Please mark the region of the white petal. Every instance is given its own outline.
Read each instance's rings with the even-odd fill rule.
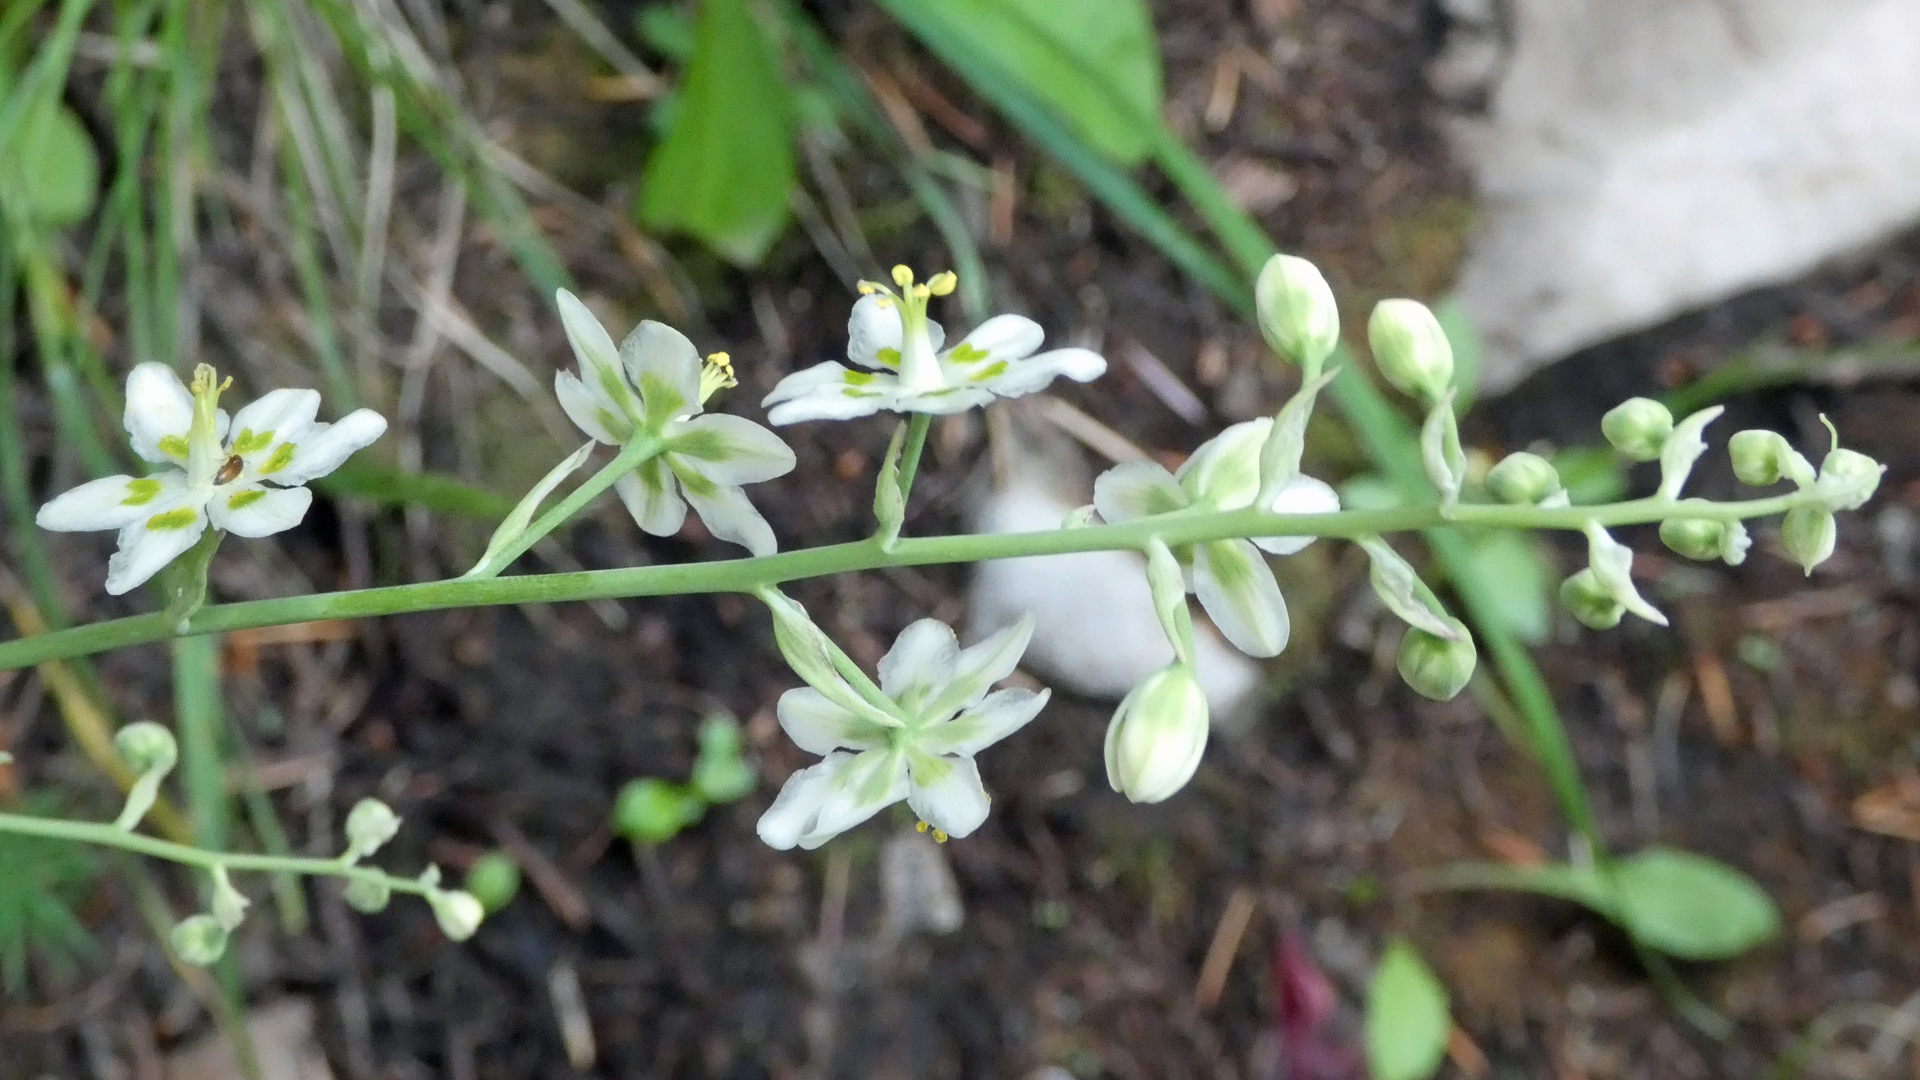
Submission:
[[[921,820],[951,837],[965,837],[975,831],[988,815],[990,799],[983,787],[977,765],[971,756],[934,756],[917,753],[910,760],[911,783],[907,797],[910,806]]]
[[[895,299],[874,294],[862,297],[853,307],[848,324],[849,345],[848,358],[853,362],[867,368],[897,370],[899,366],[899,353],[903,346],[904,329],[898,303]],[[929,319],[928,327],[931,346],[937,352],[944,340],[944,330]]]
[[[729,414],[706,414],[670,426],[667,444],[675,465],[688,467],[714,483],[734,486],[765,481],[789,473],[795,466],[795,454],[781,438],[753,421]]]
[[[1172,474],[1156,462],[1140,460],[1120,463],[1099,476],[1094,484],[1094,504],[1103,521],[1114,524],[1183,509],[1189,504],[1189,499]]]
[[[120,528],[177,506],[186,491],[185,474],[177,470],[165,470],[146,478],[115,476],[89,482],[62,494],[41,507],[36,516],[36,524],[51,531],[88,531]]]
[[[633,385],[638,388],[645,417],[657,427],[676,417],[700,411],[701,360],[693,343],[676,329],[656,321],[645,320],[631,332],[620,347],[620,358]]]
[[[332,424],[315,424],[293,447],[291,458],[283,469],[260,473],[280,485],[296,486],[332,472],[354,453],[378,439],[386,431],[387,421],[379,414],[363,407]]]
[[[563,410],[581,431],[598,442],[614,446],[623,441],[614,431],[631,434],[631,422],[608,406],[600,395],[596,395],[572,372],[560,371],[555,374],[555,395]]]
[[[891,375],[854,372],[838,363],[829,360],[786,376],[761,403],[769,408],[768,421],[777,426],[814,419],[846,419],[868,415],[891,406],[892,397],[897,391],[897,379]]]
[[[805,832],[798,839],[799,846],[806,849],[817,848],[833,837],[865,821],[879,811],[907,797],[909,789],[907,770],[900,754],[890,750],[869,750],[856,755],[832,776],[827,796],[822,802]]]
[[[614,488],[636,523],[644,532],[657,536],[672,536],[683,526],[687,506],[679,495],[663,461],[656,457],[645,462],[634,471],[616,480]]]
[[[791,849],[809,829],[830,792],[833,778],[855,757],[849,753],[835,751],[814,765],[795,772],[787,780],[774,801],[757,823],[757,834],[771,847],[781,850]]]
[[[983,371],[971,373],[970,377],[980,385],[1003,397],[1019,396],[1036,392],[1062,376],[1084,383],[1099,377],[1106,371],[1106,361],[1097,353],[1081,348],[1065,348],[1044,353],[1025,359],[1006,362],[1006,368],[995,373],[998,362],[986,365]]]
[[[713,483],[688,470],[676,468],[674,472],[685,496],[709,531],[717,538],[744,546],[755,556],[771,555],[777,550],[777,542],[770,526],[754,507],[740,487]]]
[[[300,443],[316,418],[321,396],[314,390],[282,389],[272,391],[239,410],[232,418],[234,445],[230,448],[251,464],[270,456],[273,446],[282,442]],[[245,440],[257,443],[257,448],[243,452],[240,443]]]
[[[1015,732],[1033,719],[1050,699],[1050,690],[1031,691],[1015,687],[994,692],[950,721],[932,726],[924,730],[917,741],[919,747],[931,753],[972,755]]]
[[[928,618],[916,621],[903,630],[878,665],[879,682],[883,693],[913,713],[952,678],[960,650],[952,629],[938,620]]]
[[[918,393],[900,393],[884,407],[893,411],[907,413],[916,412],[934,415],[954,415],[985,405],[993,400],[993,394],[981,386],[959,386]]]
[[[1199,447],[1174,475],[1195,502],[1206,502],[1222,510],[1240,509],[1251,505],[1260,487],[1260,454],[1273,424],[1270,417],[1234,424]]]
[[[293,527],[303,519],[312,502],[312,493],[305,487],[274,489],[255,485],[231,484],[219,488],[208,505],[208,512],[214,526],[240,536],[256,538],[271,535]]]
[[[977,369],[977,365],[1000,360],[1014,361],[1030,356],[1039,348],[1044,338],[1044,330],[1034,321],[1018,315],[1001,315],[989,319],[970,332],[942,359],[964,371]]]
[[[797,746],[811,753],[826,755],[838,749],[866,750],[886,745],[887,738],[883,729],[835,704],[813,687],[800,687],[785,692],[777,703],[777,715],[781,726]]]
[[[990,687],[1013,672],[1031,639],[1035,624],[1034,616],[1026,614],[1013,624],[962,650],[954,660],[951,678],[936,699],[925,706],[921,714],[930,717],[944,717],[980,702]]]
[[[136,365],[127,379],[124,423],[135,453],[147,461],[164,464],[180,464],[185,462],[184,442],[192,423],[193,397],[173,369],[165,364],[150,361]],[[180,438],[183,452],[177,455],[165,453],[159,447],[161,440],[170,437]]]
[[[174,507],[172,514],[190,508],[193,518],[185,525],[163,528],[150,528],[149,523],[157,514],[129,524],[120,531],[118,548],[109,561],[106,591],[112,595],[120,595],[145,582],[198,541],[206,526],[206,517],[201,507],[183,505]]]
[[[1195,591],[1203,607],[1225,639],[1248,655],[1262,658],[1278,655],[1287,645],[1291,625],[1285,602],[1269,566],[1257,550],[1245,540],[1231,540],[1196,545],[1193,570]]]
[[[618,349],[596,316],[571,292],[561,288],[556,294],[556,301],[567,336],[580,366],[582,379],[591,392],[617,415],[637,415],[639,410],[632,389],[623,376]]]
[[[1341,509],[1337,492],[1325,482],[1303,474],[1296,476],[1285,485],[1269,508],[1273,513],[1306,515],[1335,513]],[[1253,537],[1252,543],[1264,550],[1277,555],[1292,555],[1308,546],[1315,538],[1310,536]]]

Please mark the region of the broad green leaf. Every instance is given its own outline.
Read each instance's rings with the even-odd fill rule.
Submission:
[[[1552,601],[1559,584],[1537,538],[1529,533],[1505,530],[1490,530],[1470,536],[1467,547],[1468,561],[1487,583],[1486,596],[1497,615],[1514,634],[1529,645],[1545,641],[1552,627]]]
[[[939,23],[941,36],[955,35],[976,51],[985,52],[1101,152],[1125,165],[1137,164],[1148,156],[1157,133],[1141,126],[1138,116],[1159,117],[1163,102],[1163,85],[1156,37],[1145,0],[939,0],[882,0],[882,4],[918,33],[925,24]],[[930,46],[941,52],[939,39],[920,33]]]
[[[652,229],[689,233],[730,261],[747,267],[758,263],[785,227],[796,173],[791,95],[783,82],[771,47],[742,0],[701,0],[693,50],[673,111],[671,129],[647,161],[638,208],[641,221]]]
[[[15,159],[21,171],[8,180],[19,185],[18,190],[30,216],[43,225],[59,229],[80,222],[91,212],[97,198],[99,167],[94,143],[75,114],[63,105],[39,111],[37,119],[28,123],[21,134],[19,154]]]
[[[1447,993],[1411,944],[1398,937],[1389,943],[1368,991],[1365,1019],[1365,1042],[1369,1072],[1374,1080],[1425,1080],[1437,1071],[1444,1057],[1451,1028]]]
[[[1453,887],[1504,888],[1538,893],[1580,903],[1629,930],[1642,945],[1681,959],[1705,961],[1731,958],[1774,938],[1781,928],[1778,909],[1753,880],[1734,868],[1704,856],[1674,848],[1650,847],[1615,864],[1619,906],[1607,882],[1595,869],[1559,864],[1528,867],[1467,863],[1448,868],[1442,878]]]

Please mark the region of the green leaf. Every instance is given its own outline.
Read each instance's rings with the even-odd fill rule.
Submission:
[[[679,92],[670,131],[648,160],[638,207],[641,222],[656,230],[690,233],[731,262],[748,267],[759,262],[786,226],[790,194],[796,179],[793,117],[787,90],[766,37],[741,0],[702,0],[692,54]]]
[[[21,995],[27,988],[30,957],[37,954],[57,981],[71,978],[79,961],[95,955],[96,948],[74,911],[92,889],[99,865],[88,849],[70,842],[0,833],[0,914],[0,981],[9,995]],[[23,812],[36,817],[60,817],[60,807],[51,795],[31,796]]]
[[[1365,1017],[1365,1041],[1369,1071],[1374,1080],[1425,1080],[1437,1071],[1444,1057],[1451,1028],[1447,995],[1437,978],[1410,944],[1398,937],[1389,943],[1369,989]]]
[[[1531,645],[1545,641],[1552,627],[1552,601],[1559,584],[1535,534],[1505,530],[1488,530],[1468,537],[1467,561],[1486,583],[1486,599],[1492,615],[1500,619],[1521,640]]]
[[[473,487],[446,475],[431,472],[415,473],[368,463],[348,461],[333,473],[312,482],[311,486],[332,497],[352,497],[383,505],[418,505],[433,512],[485,520],[503,520],[514,508],[514,502],[500,495]]]
[[[1550,460],[1559,476],[1571,502],[1577,505],[1612,502],[1622,498],[1627,490],[1626,465],[1621,456],[1605,445],[1561,448],[1550,455]]]
[[[944,55],[943,38],[959,37],[970,50],[988,54],[1100,152],[1126,165],[1138,164],[1150,154],[1157,133],[1142,126],[1139,116],[1159,117],[1163,102],[1163,86],[1157,42],[1145,0],[951,0],[882,0],[882,5],[916,31],[931,47]],[[923,32],[928,23],[940,26],[934,35]]]
[[[59,229],[80,222],[91,212],[98,194],[99,170],[97,154],[91,138],[77,116],[64,105],[38,111],[36,120],[29,122],[23,129],[17,159],[23,169],[17,177],[20,195],[29,215],[42,224]]]
[[[1456,298],[1448,297],[1434,306],[1433,311],[1452,351],[1454,362],[1453,384],[1456,389],[1455,408],[1462,415],[1468,412],[1477,398],[1477,389],[1484,356],[1484,342],[1470,316]]]
[[[634,14],[635,31],[647,45],[667,59],[682,63],[694,52],[696,36],[695,24],[680,5],[669,3],[652,3],[641,8]]]

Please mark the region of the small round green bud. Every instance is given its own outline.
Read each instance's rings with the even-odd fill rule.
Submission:
[[[736,801],[752,791],[757,780],[754,771],[743,758],[739,725],[725,714],[715,714],[704,721],[699,732],[700,749],[691,775],[691,786],[701,799],[710,804],[724,804]]]
[[[349,854],[356,860],[370,856],[396,835],[400,826],[400,819],[386,804],[376,799],[367,798],[359,801],[350,812],[346,824]]]
[[[1782,544],[1789,556],[1802,565],[1805,572],[1810,575],[1812,569],[1830,557],[1836,545],[1837,529],[1833,513],[1821,507],[1813,506],[1799,506],[1791,509],[1784,516],[1781,527]]]
[[[1734,434],[1729,441],[1729,452],[1735,476],[1743,483],[1752,486],[1769,486],[1786,477],[1803,486],[1813,481],[1812,468],[1780,433],[1762,429],[1749,429]]]
[[[521,869],[508,852],[496,850],[481,855],[468,870],[465,882],[465,890],[479,901],[486,913],[491,915],[506,907],[516,896],[521,884]]]
[[[1508,455],[1493,467],[1486,476],[1485,485],[1489,493],[1500,502],[1515,505],[1534,505],[1562,489],[1556,469],[1544,457],[1531,453],[1522,451]]]
[[[1590,567],[1575,573],[1563,582],[1560,589],[1560,599],[1579,622],[1592,629],[1610,629],[1620,622],[1625,612],[1625,606],[1601,581]]]
[[[1665,406],[1651,399],[1636,397],[1623,402],[1607,412],[1602,419],[1602,431],[1609,443],[1624,456],[1636,461],[1646,462],[1658,459],[1674,427],[1673,417]]]
[[[472,937],[484,919],[486,913],[479,900],[465,891],[438,891],[428,894],[427,899],[438,924],[450,941],[462,942]]]
[[[187,918],[178,923],[169,934],[169,943],[172,951],[182,962],[192,966],[205,967],[217,962],[224,954],[230,935],[229,929],[211,914],[199,914]]]
[[[705,804],[698,795],[672,782],[658,778],[645,778],[630,782],[621,789],[613,813],[613,827],[618,834],[635,843],[661,843],[671,839],[686,827],[699,821],[705,812]]]
[[[1407,629],[1398,648],[1397,667],[1407,685],[1421,695],[1437,701],[1451,700],[1467,685],[1475,669],[1477,657],[1474,641],[1463,622],[1450,618],[1446,622],[1460,635],[1458,640],[1449,640],[1416,627]]]
[[[1267,261],[1255,284],[1258,322],[1264,337],[1275,353],[1307,369],[1317,369],[1339,344],[1339,319],[1336,301],[1327,281],[1314,264],[1302,258],[1276,254]]]
[[[363,914],[374,914],[384,910],[391,901],[391,888],[385,879],[366,879],[356,878],[348,882],[343,891],[343,896],[348,905]]]
[[[1454,362],[1451,346],[1436,317],[1424,304],[1409,299],[1390,299],[1379,302],[1373,310],[1368,326],[1369,342],[1377,368],[1400,391],[1429,404],[1436,402],[1452,384]]]
[[[1876,491],[1885,467],[1866,455],[1842,448],[1836,448],[1830,452],[1821,465],[1816,488],[1827,507],[1836,511],[1857,509],[1866,503]]]
[[[165,726],[149,721],[141,721],[125,725],[115,736],[115,748],[120,757],[134,774],[143,775],[156,772],[165,775],[175,767],[178,757],[177,743],[173,735]]]
[[[1690,559],[1707,560],[1720,558],[1722,546],[1727,530],[1726,523],[1717,520],[1698,518],[1671,518],[1661,523],[1659,534],[1662,541],[1671,550]]]
[[[1209,734],[1209,713],[1206,699],[1189,665],[1177,663],[1148,676],[1123,699],[1110,722],[1105,741],[1105,760],[1110,786],[1135,803],[1157,803],[1182,789],[1198,768]]]

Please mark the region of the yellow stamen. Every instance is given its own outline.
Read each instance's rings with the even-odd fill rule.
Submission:
[[[946,271],[935,275],[928,281],[927,286],[933,296],[945,296],[951,294],[957,286],[957,275],[950,271]]]
[[[882,287],[876,283],[870,281],[862,280],[857,283],[857,291],[863,295],[871,295],[879,291]]]
[[[738,384],[729,354],[725,352],[715,352],[707,356],[703,365],[700,382],[700,398],[703,405],[717,390],[735,388]]]
[[[948,834],[937,828],[932,828],[926,821],[919,821],[916,825],[916,832],[925,833],[931,831],[932,838],[938,843],[945,843],[949,838]]]
[[[924,821],[919,821],[916,825],[916,832],[924,833],[929,829],[929,825]]]
[[[903,264],[894,266],[891,272],[891,277],[898,287],[905,289],[913,283],[914,277],[910,268]]]

